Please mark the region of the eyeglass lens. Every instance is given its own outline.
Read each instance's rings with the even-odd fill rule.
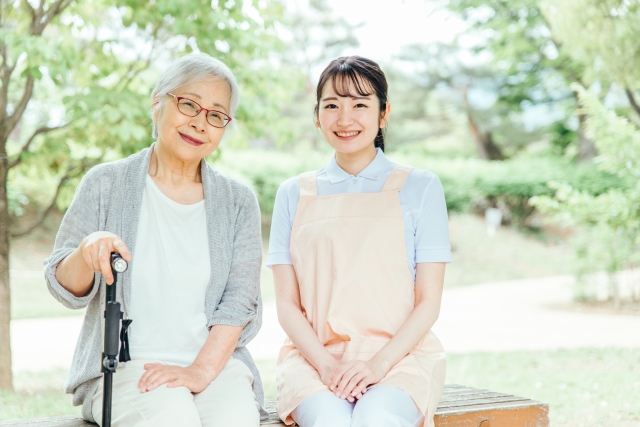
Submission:
[[[186,115],[191,116],[195,116],[200,113],[201,109],[199,106],[192,101],[188,99],[180,99],[178,102],[178,107],[179,111]],[[220,113],[215,111],[209,111],[207,115],[206,119],[208,123],[215,127],[224,127],[228,122],[227,117]]]

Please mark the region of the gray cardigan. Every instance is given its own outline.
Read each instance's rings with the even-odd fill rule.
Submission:
[[[85,175],[78,187],[72,202],[64,217],[57,235],[53,252],[44,262],[46,279],[49,290],[58,301],[72,309],[87,308],[64,392],[73,394],[73,405],[82,405],[82,416],[92,422],[91,400],[100,382],[104,324],[103,314],[104,308],[105,281],[101,274],[96,273],[93,286],[87,296],[75,297],[59,284],[55,276],[57,265],[79,245],[84,237],[96,231],[108,231],[121,236],[133,255],[131,266],[118,281],[117,300],[122,303],[125,319],[131,303],[131,272],[135,265],[136,237],[142,196],[152,150],[152,146],[125,159],[96,166]],[[257,401],[263,409],[264,397],[260,375],[246,345],[257,333],[261,325],[262,306],[259,282],[262,254],[260,213],[256,197],[248,187],[214,170],[203,159],[201,166],[211,267],[211,277],[206,291],[205,306],[208,327],[218,324],[244,327],[233,356],[247,365],[255,377],[253,386]],[[267,414],[262,408],[261,416],[266,418]]]

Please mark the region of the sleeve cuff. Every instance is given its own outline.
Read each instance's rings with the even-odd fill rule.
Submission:
[[[437,262],[452,263],[452,258],[451,249],[416,249],[416,263],[433,262]]]
[[[282,264],[291,265],[293,264],[291,256],[289,252],[281,252],[279,253],[272,253],[268,254],[268,258],[266,264],[267,267],[270,268],[274,265]]]
[[[45,277],[51,292],[62,304],[72,309],[81,309],[86,307],[95,295],[99,286],[96,286],[96,279],[94,274],[94,282],[88,294],[82,297],[76,297],[59,283],[56,277],[57,264],[54,266],[48,266],[45,271]]]
[[[211,318],[208,322],[207,327],[210,328],[216,325],[224,325],[238,327],[244,327],[256,318],[256,313],[250,316],[238,317],[231,316],[215,312]]]

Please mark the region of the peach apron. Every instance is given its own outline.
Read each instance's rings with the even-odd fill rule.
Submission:
[[[408,270],[404,240],[404,227],[399,194],[412,168],[398,165],[393,169],[381,193],[352,193],[324,196],[317,196],[316,171],[301,174],[300,179],[300,197],[291,235],[291,256],[298,281],[303,312],[326,349],[343,361],[370,359],[391,339],[412,312],[415,300],[413,280]],[[441,343],[433,332],[429,332],[412,351],[392,368],[379,384],[398,387],[409,394],[422,412],[429,416],[424,425],[433,426],[433,416],[442,393],[445,376],[445,356]],[[292,424],[291,412],[305,399],[317,393],[330,391],[321,381],[318,373],[297,350],[288,338],[280,351],[276,375],[278,393],[277,410],[284,423]]]

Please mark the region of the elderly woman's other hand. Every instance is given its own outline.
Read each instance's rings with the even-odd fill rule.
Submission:
[[[204,366],[193,364],[185,368],[177,366],[170,366],[159,363],[149,363],[144,365],[145,372],[142,376],[138,384],[140,391],[144,393],[166,384],[168,388],[182,387],[186,387],[193,393],[197,393],[201,392],[214,380],[217,375],[212,369]]]
[[[131,253],[122,239],[118,236],[112,233],[105,231],[99,231],[90,234],[82,240],[79,248],[88,267],[94,271],[100,272],[104,277],[107,284],[112,284],[114,280],[112,273],[110,262],[110,256],[112,252],[117,252],[129,263],[132,259]]]

